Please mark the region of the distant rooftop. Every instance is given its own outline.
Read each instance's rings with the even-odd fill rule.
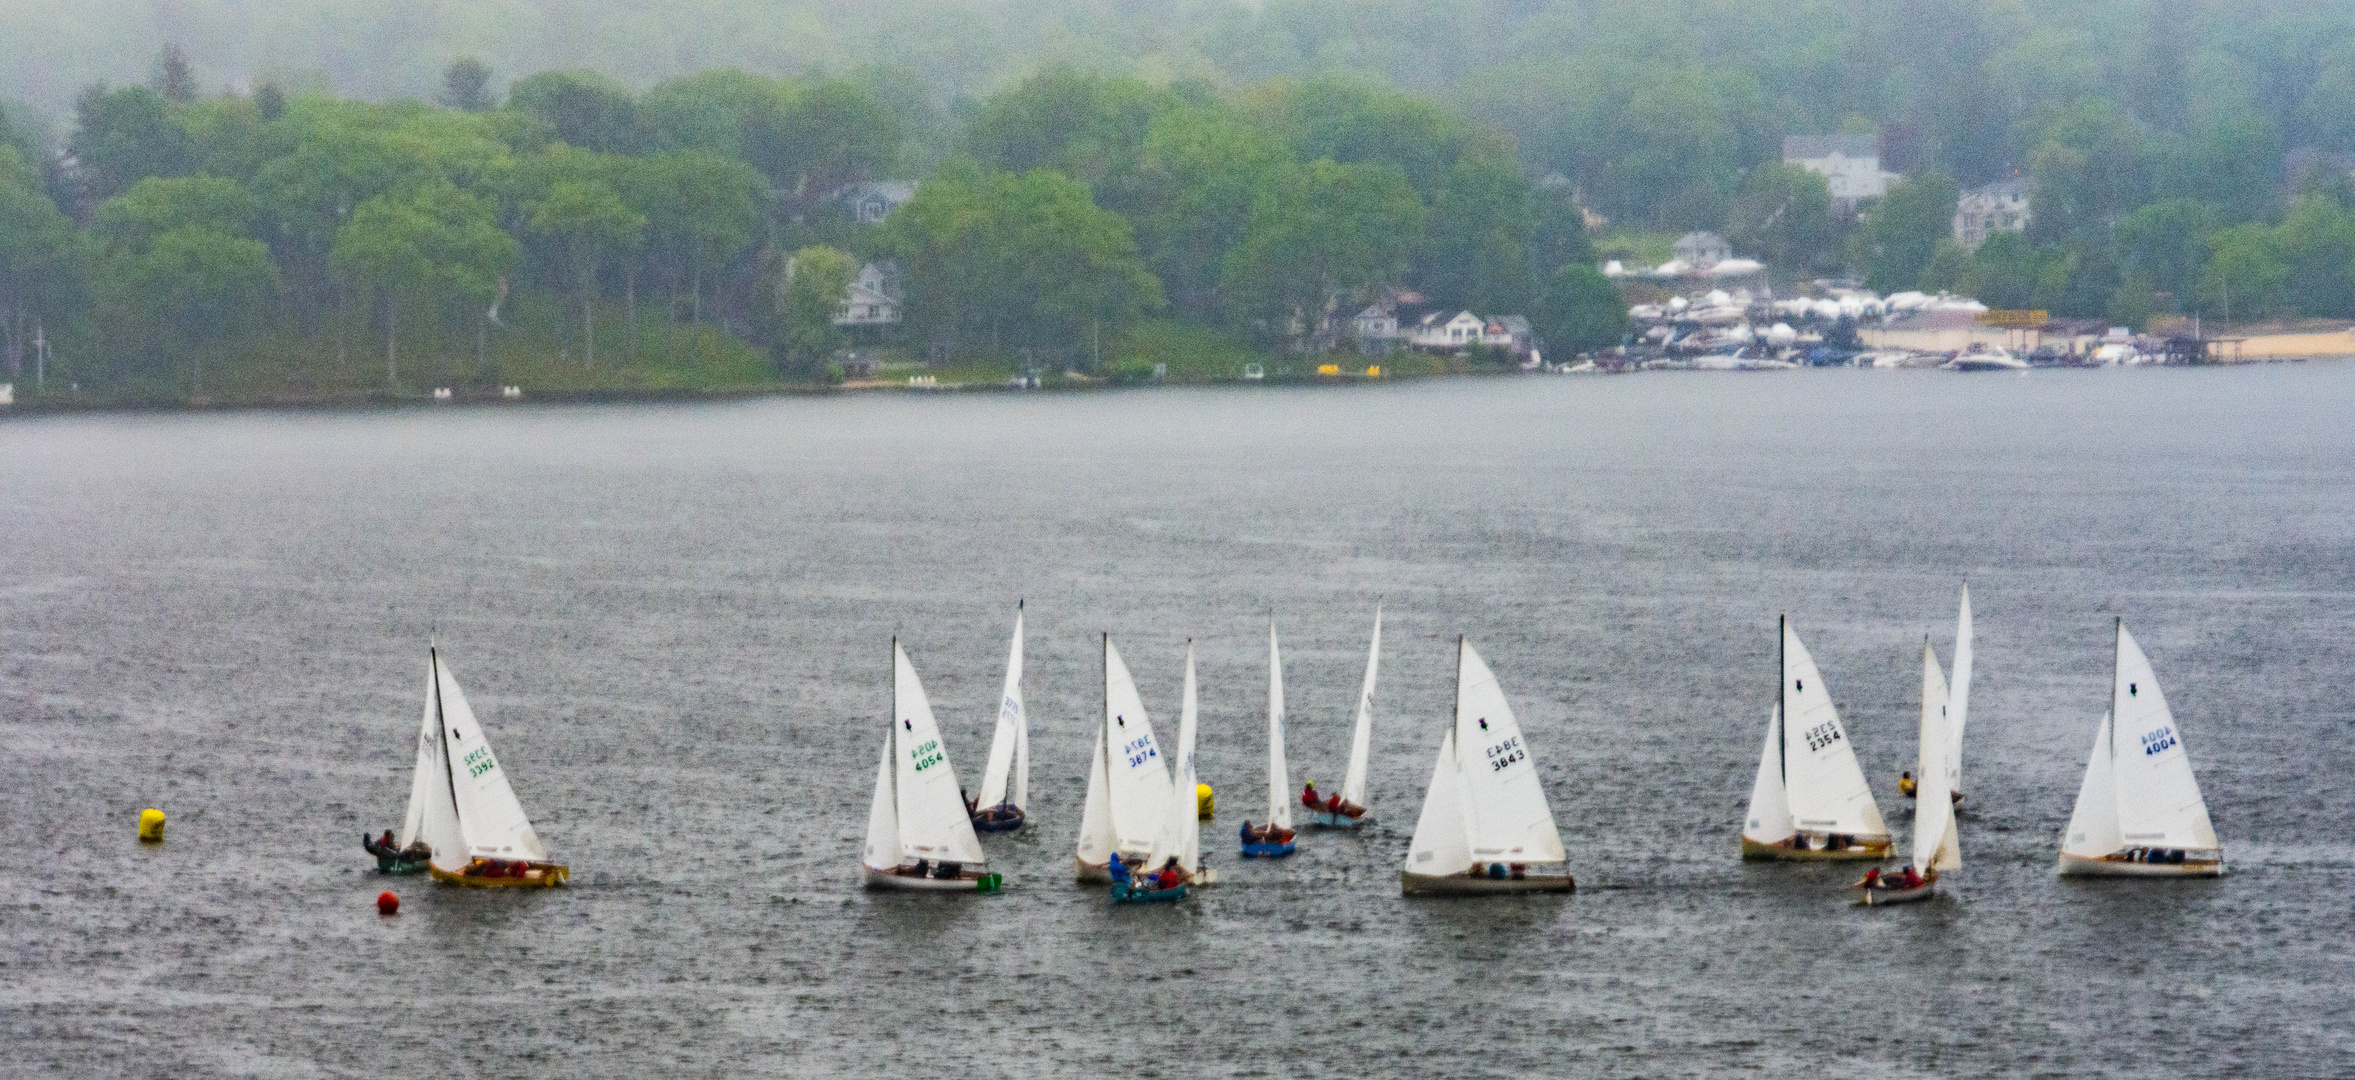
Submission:
[[[1850,158],[1878,158],[1880,154],[1879,136],[1871,134],[1835,134],[1831,135],[1793,135],[1784,137],[1783,156],[1785,160],[1801,160],[1825,158],[1836,154]]]

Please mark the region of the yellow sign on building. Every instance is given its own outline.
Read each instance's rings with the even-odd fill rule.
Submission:
[[[1980,324],[2007,329],[2032,329],[2044,326],[2050,321],[2049,312],[2045,310],[2007,310],[1997,309],[1979,313],[1974,320]]]

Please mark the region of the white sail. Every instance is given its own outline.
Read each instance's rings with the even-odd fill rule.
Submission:
[[[1182,698],[1179,737],[1172,763],[1174,773],[1169,806],[1165,812],[1161,830],[1143,865],[1149,869],[1156,869],[1174,856],[1189,873],[1200,868],[1199,818],[1194,795],[1196,780],[1194,746],[1198,717],[1198,699],[1193,645],[1189,641]]]
[[[1092,755],[1087,789],[1083,806],[1082,825],[1075,852],[1080,861],[1096,866],[1106,866],[1119,841],[1112,827],[1105,726],[1099,725]]]
[[[1105,702],[1109,757],[1109,810],[1119,850],[1129,852],[1148,851],[1160,830],[1162,817],[1170,803],[1171,784],[1168,768],[1129,670],[1107,637],[1104,646]]]
[[[1787,801],[1796,829],[1808,833],[1833,833],[1877,839],[1890,835],[1814,662],[1785,619],[1782,630],[1783,775]]]
[[[1460,772],[1457,760],[1455,726],[1449,726],[1433,768],[1424,803],[1410,845],[1404,869],[1417,875],[1444,876],[1465,873],[1473,864],[1468,829],[1462,803]]]
[[[436,653],[444,739],[442,746],[467,857],[513,860],[546,861],[546,852],[511,787],[506,774],[446,662],[440,662]]]
[[[1779,706],[1771,711],[1743,832],[1744,838],[1761,844],[1774,845],[1790,838],[1796,832],[1785,796],[1780,749],[1781,729]]]
[[[902,855],[906,858],[979,865],[986,861],[930,703],[918,676],[900,643],[894,638],[897,804]]]
[[[437,649],[429,652],[429,692],[427,702],[428,728],[422,732],[418,768],[425,774],[422,786],[413,780],[413,798],[423,789],[424,800],[419,808],[419,837],[432,851],[432,864],[447,872],[461,871],[470,861],[454,798],[454,787],[443,751],[443,707]]]
[[[427,807],[437,796],[447,800],[447,781],[440,769],[438,754],[439,738],[437,727],[434,666],[429,656],[429,679],[420,732],[418,736],[410,797],[397,842],[399,848],[404,849],[420,838]]]
[[[896,726],[886,732],[875,778],[867,836],[863,856],[864,865],[880,871],[891,871],[901,864],[901,845],[898,820],[894,765],[896,740],[894,734]]]
[[[2126,848],[2119,823],[2117,794],[2112,771],[2113,734],[2110,714],[2105,713],[2099,726],[2069,823],[2062,838],[2062,850],[2065,854],[2097,860]]]
[[[1370,754],[1370,735],[1381,639],[1381,610],[1378,604],[1361,694],[1358,702],[1346,773],[1340,796],[1346,802],[1361,807],[1369,806],[1366,788]]]
[[[1268,773],[1267,778],[1269,798],[1268,822],[1283,830],[1293,828],[1292,803],[1285,752],[1285,730],[1286,710],[1280,656],[1275,626],[1271,618],[1269,639]]]
[[[1945,774],[1949,793],[1962,791],[1960,771],[1964,733],[1968,718],[1968,706],[1973,664],[1973,619],[1967,583],[1961,589],[1956,640],[1948,702],[1949,749],[1945,761]]]
[[[2112,765],[2117,794],[2119,827],[2126,846],[2211,850],[2220,848],[2180,736],[2149,662],[2120,621],[2117,628],[2113,700]]]
[[[1024,641],[1023,611],[1019,605],[995,727],[984,772],[977,805],[986,808],[1009,804],[1018,809],[1027,805],[1027,723],[1021,687]],[[1009,778],[1012,790],[1009,798]]]
[[[1922,772],[1915,801],[1912,864],[1917,872],[1958,869],[1960,865],[1959,848],[1953,833],[1953,806],[1945,781],[1950,772],[1945,758],[1951,744],[1946,684],[1931,645],[1926,639],[1923,657],[1923,685],[1918,744]]]
[[[1497,680],[1473,647],[1460,639],[1456,729],[1462,801],[1474,860],[1516,863],[1564,862],[1566,854],[1538,776],[1532,754]]]

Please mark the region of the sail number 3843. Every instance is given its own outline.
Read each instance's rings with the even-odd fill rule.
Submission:
[[[1492,771],[1500,771],[1517,762],[1526,760],[1526,752],[1517,735],[1487,749],[1486,755]]]

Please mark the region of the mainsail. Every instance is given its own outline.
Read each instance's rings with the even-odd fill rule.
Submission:
[[[447,782],[440,767],[438,754],[439,736],[437,723],[438,703],[438,679],[434,673],[436,666],[429,658],[429,678],[421,728],[417,741],[417,751],[409,802],[397,843],[400,850],[420,839],[428,807],[438,799],[445,803],[448,799]]]
[[[1455,731],[1461,794],[1471,855],[1475,860],[1520,863],[1564,862],[1567,857],[1534,765],[1533,756],[1497,680],[1473,647],[1459,638],[1459,668]]]
[[[1378,605],[1361,694],[1358,703],[1346,774],[1340,796],[1346,802],[1361,807],[1368,806],[1366,787],[1370,753],[1370,734],[1381,639],[1381,609]]]
[[[998,712],[977,805],[985,809],[1006,804],[1020,810],[1027,806],[1028,761],[1027,722],[1021,686],[1023,667],[1024,634],[1022,604],[1018,609]]]
[[[1472,857],[1462,800],[1459,764],[1457,760],[1455,725],[1448,727],[1432,771],[1425,800],[1412,837],[1404,869],[1413,874],[1438,877],[1464,873],[1472,867]]]
[[[1926,639],[1923,657],[1923,685],[1918,747],[1922,769],[1915,806],[1912,864],[1916,872],[1959,869],[1959,849],[1953,829],[1954,814],[1945,779],[1951,774],[1945,757],[1951,746],[1947,689],[1932,646]]]
[[[1973,619],[1967,583],[1961,589],[1952,677],[1948,700],[1949,747],[1945,762],[1947,789],[1950,793],[1962,791],[1960,769],[1973,666]]]
[[[454,873],[474,858],[543,861],[548,857],[452,672],[434,650],[432,656],[436,675],[443,762],[463,846],[446,854],[437,844],[433,864]]]
[[[1183,686],[1178,744],[1172,763],[1174,774],[1169,805],[1165,812],[1162,828],[1144,864],[1148,868],[1156,868],[1173,855],[1189,873],[1200,870],[1200,834],[1195,792],[1197,777],[1194,751],[1198,725],[1198,697],[1194,646],[1189,640]]]
[[[895,773],[896,804],[901,857],[976,865],[987,861],[974,830],[928,698],[902,645],[893,639]]]
[[[1292,802],[1285,751],[1285,729],[1286,711],[1280,655],[1275,625],[1271,618],[1269,637],[1268,773],[1267,777],[1269,800],[1268,822],[1278,828],[1289,830],[1293,827]]]
[[[1781,750],[1787,804],[1796,829],[1808,833],[1840,834],[1877,840],[1888,838],[1888,831],[1814,661],[1785,618],[1782,623]]]
[[[1137,852],[1148,851],[1160,830],[1161,820],[1171,802],[1171,783],[1167,767],[1131,674],[1107,635],[1104,641],[1105,727],[1108,761],[1108,810],[1118,851]]]
[[[2117,819],[2124,845],[2209,851],[2220,848],[2180,735],[2151,665],[2121,621],[2117,624],[2113,698],[2112,769],[2118,804]]]

